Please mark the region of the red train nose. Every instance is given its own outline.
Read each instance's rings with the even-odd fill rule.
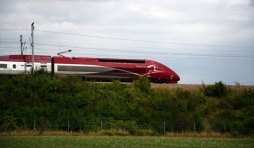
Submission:
[[[175,82],[176,81],[180,81],[180,78],[175,72],[174,77]]]
[[[169,70],[168,72],[168,76],[167,83],[178,83],[176,82],[180,81],[180,76],[179,78],[178,74],[176,74],[173,70]]]

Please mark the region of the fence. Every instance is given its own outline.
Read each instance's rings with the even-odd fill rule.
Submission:
[[[222,122],[218,124],[210,126],[209,129],[206,127],[204,127],[202,123],[193,121],[186,121],[175,119],[160,120],[146,121],[124,120],[102,119],[93,120],[83,119],[82,118],[78,119],[73,119],[53,120],[53,118],[49,119],[43,118],[39,118],[32,121],[27,121],[23,119],[17,121],[16,125],[22,129],[27,130],[31,130],[35,131],[40,130],[60,130],[69,132],[72,131],[95,132],[109,130],[121,130],[126,131],[130,133],[141,130],[148,130],[160,134],[165,134],[168,132],[200,132],[209,130],[223,133],[232,132],[237,132],[243,134],[253,133],[254,128],[245,128],[244,126],[240,126],[236,127],[231,123]]]

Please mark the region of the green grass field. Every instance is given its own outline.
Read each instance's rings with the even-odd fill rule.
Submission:
[[[179,147],[184,148],[204,148],[202,147],[211,148],[254,148],[254,139],[239,139],[217,138],[181,138],[159,137],[135,137],[103,136],[95,136],[97,137],[89,136],[63,136],[59,137],[55,136],[40,136],[36,137],[0,137],[0,148],[23,148],[27,147],[32,148],[46,148],[50,147],[55,148],[96,148],[115,147],[120,148],[118,147],[124,148],[128,147],[135,148],[139,148],[148,147],[152,148],[171,147],[175,148]]]

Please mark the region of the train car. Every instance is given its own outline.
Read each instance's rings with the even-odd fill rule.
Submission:
[[[22,73],[28,73],[31,71],[32,63],[32,56],[30,55],[8,55],[4,56],[0,56],[0,74],[15,75]],[[51,70],[51,56],[35,55],[34,58],[34,65],[35,69],[44,68],[49,71]]]
[[[49,56],[35,55],[34,58],[34,68],[45,68],[49,72],[53,73],[57,75],[69,75],[73,74],[78,75],[88,80],[111,81],[115,79],[123,81],[132,81],[142,76],[148,77],[152,82],[157,83],[176,83],[181,79],[173,70],[162,64],[158,62],[152,60],[140,59],[125,59],[103,58],[74,57],[72,58],[68,57],[54,56],[53,57]],[[31,60],[32,56],[30,55],[10,55],[6,56],[0,56],[0,74],[12,74],[25,73],[29,72],[32,66]]]

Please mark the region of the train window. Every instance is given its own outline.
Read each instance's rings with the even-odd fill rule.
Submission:
[[[120,63],[145,63],[145,60],[138,60],[124,59],[100,59],[97,61],[101,62],[105,62]]]
[[[0,68],[7,68],[7,64],[0,64]]]
[[[13,64],[12,68],[13,66],[13,69],[16,69],[16,64]]]
[[[40,65],[40,67],[45,68],[48,66],[46,65]]]

